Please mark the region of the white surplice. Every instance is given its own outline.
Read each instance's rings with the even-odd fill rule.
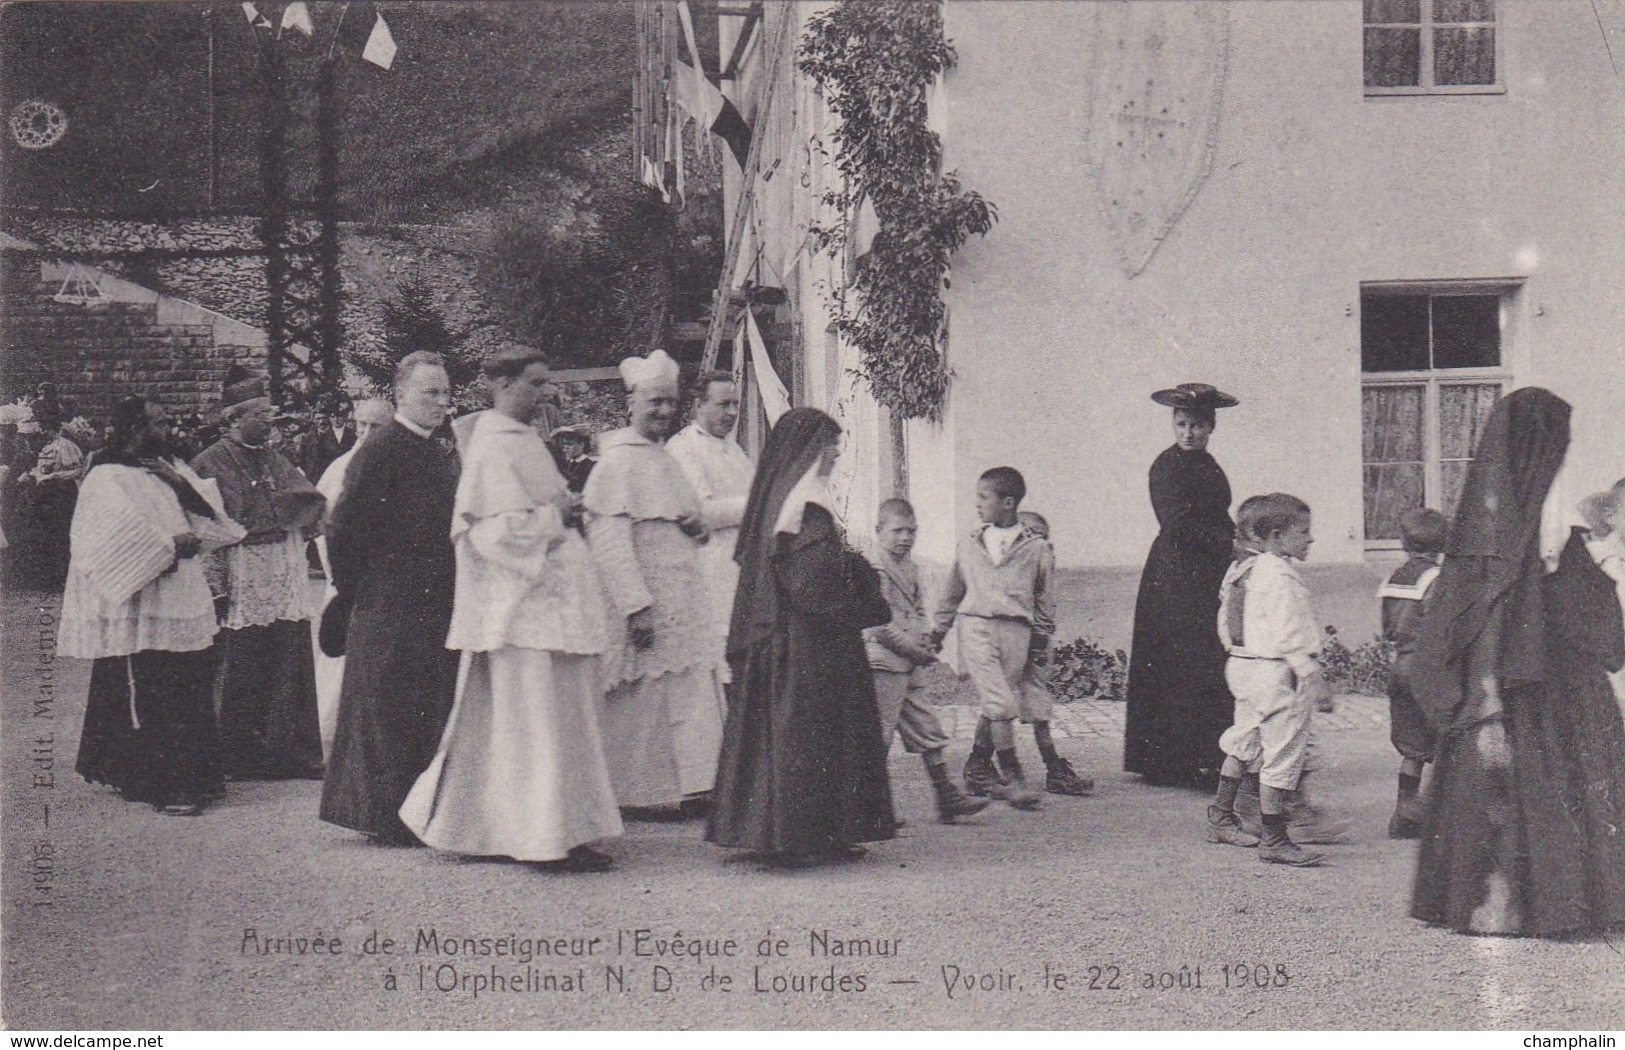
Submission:
[[[212,646],[217,630],[215,610],[202,556],[175,561],[174,536],[190,532],[200,537],[202,554],[240,542],[245,530],[226,515],[216,482],[200,478],[187,464],[176,462],[170,465],[217,513],[213,520],[186,512],[167,483],[142,467],[107,464],[92,469],[81,487],[71,528],[72,557],[61,610],[56,654],[91,659],[155,650],[190,653]]]
[[[717,438],[693,422],[668,441],[665,449],[677,460],[699,501],[701,517],[711,534],[708,542],[700,551],[700,563],[711,597],[717,666],[723,681],[730,680],[725,650],[739,568],[733,558],[739,531],[754,474],[753,463],[732,437]]]
[[[343,679],[344,657],[327,657],[317,645],[314,652],[319,726],[324,758],[330,757],[336,732],[339,698]],[[317,483],[317,488],[327,499],[327,513],[330,517],[343,492],[345,473],[359,445],[358,441],[355,446],[339,455],[326,469]],[[323,608],[337,593],[332,583],[333,573],[328,559],[326,535],[316,537],[315,541],[326,580],[322,602]],[[318,618],[313,621],[313,631],[320,627]]]
[[[459,853],[541,861],[563,859],[571,848],[622,834],[622,826],[607,768],[598,721],[599,655],[606,647],[609,619],[591,556],[580,533],[564,524],[556,502],[567,488],[540,436],[530,427],[494,410],[481,415],[470,437],[457,494],[452,533],[457,559],[456,597],[447,648],[463,650],[455,703],[437,754],[399,810],[402,822],[430,847]]]

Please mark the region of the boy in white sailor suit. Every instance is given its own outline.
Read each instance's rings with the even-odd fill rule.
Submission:
[[[1306,558],[1312,541],[1310,508],[1302,500],[1282,492],[1248,498],[1237,511],[1238,532],[1248,549],[1227,572],[1222,587],[1217,631],[1228,653],[1225,678],[1235,698],[1235,722],[1219,739],[1225,756],[1216,797],[1208,809],[1208,841],[1238,846],[1257,846],[1260,861],[1299,867],[1318,866],[1323,855],[1301,849],[1287,833],[1287,806],[1298,790],[1310,744],[1312,711],[1332,709],[1331,695],[1315,658],[1319,648],[1319,635],[1305,582],[1292,563]],[[1242,829],[1234,806],[1243,777],[1256,774],[1260,781],[1262,841]]]
[[[1423,767],[1432,759],[1437,740],[1413,694],[1409,679],[1418,629],[1429,591],[1439,573],[1450,525],[1441,513],[1430,509],[1416,509],[1405,515],[1401,522],[1403,546],[1410,558],[1387,579],[1379,591],[1383,637],[1397,648],[1389,680],[1391,739],[1401,757],[1396,807],[1389,823],[1388,836],[1395,839],[1420,838],[1423,810],[1419,795]]]

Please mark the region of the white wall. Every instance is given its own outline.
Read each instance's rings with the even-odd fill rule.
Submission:
[[[1231,4],[1230,62],[1213,172],[1143,273],[1130,279],[1116,263],[1082,163],[1092,3],[1069,2],[946,4],[947,29],[961,59],[946,88],[952,101],[946,164],[998,206],[1000,220],[988,238],[973,240],[956,259],[952,293],[954,393],[944,428],[910,427],[910,481],[923,518],[922,555],[939,555],[973,520],[971,496],[976,475],[998,462],[1018,466],[1029,478],[1029,505],[1049,515],[1063,565],[1120,565],[1140,562],[1156,530],[1146,494],[1146,467],[1171,440],[1167,411],[1148,401],[1151,390],[1190,379],[1211,382],[1244,398],[1244,407],[1224,413],[1212,446],[1239,498],[1260,490],[1292,490],[1317,508],[1317,560],[1358,561],[1362,526],[1358,297],[1360,281],[1523,277],[1511,352],[1516,382],[1547,385],[1577,407],[1569,476],[1580,493],[1625,473],[1625,379],[1619,366],[1625,307],[1625,210],[1619,206],[1624,79],[1613,73],[1588,0],[1502,3],[1504,95],[1367,99],[1362,91],[1361,6],[1357,0],[1277,0]]]

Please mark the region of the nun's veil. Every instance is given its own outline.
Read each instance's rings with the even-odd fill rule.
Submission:
[[[804,407],[790,410],[781,417],[769,435],[748,496],[734,557],[741,570],[733,608],[727,649],[730,660],[772,631],[779,616],[779,598],[771,563],[779,541],[774,529],[786,499],[826,447],[840,438],[840,427],[830,416],[816,409]]]

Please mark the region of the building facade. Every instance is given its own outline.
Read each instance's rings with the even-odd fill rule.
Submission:
[[[723,86],[760,137],[753,166],[729,167],[728,214],[746,213],[733,282],[784,287],[792,338],[771,353],[793,401],[831,409],[850,430],[842,477],[849,518],[861,532],[900,483],[922,513],[921,555],[945,560],[956,536],[974,524],[973,481],[984,468],[1007,462],[1027,475],[1030,506],[1049,516],[1063,565],[1137,565],[1157,530],[1145,487],[1148,464],[1171,440],[1168,415],[1148,394],[1183,381],[1209,381],[1243,400],[1222,415],[1211,446],[1240,498],[1258,491],[1293,491],[1316,509],[1316,560],[1356,564],[1397,546],[1397,516],[1419,504],[1452,511],[1480,427],[1495,397],[1517,386],[1544,385],[1574,404],[1573,442],[1554,508],[1625,476],[1625,218],[1617,174],[1625,168],[1624,11],[1615,0],[1288,0],[947,3],[942,10],[959,61],[932,93],[932,122],[944,139],[944,167],[998,206],[998,223],[955,256],[945,349],[955,379],[941,423],[908,422],[898,444],[830,325],[848,261],[814,253],[806,236],[835,177],[827,156],[834,117],[793,59],[806,19],[828,4],[790,3],[720,9],[718,54],[741,56]]]

